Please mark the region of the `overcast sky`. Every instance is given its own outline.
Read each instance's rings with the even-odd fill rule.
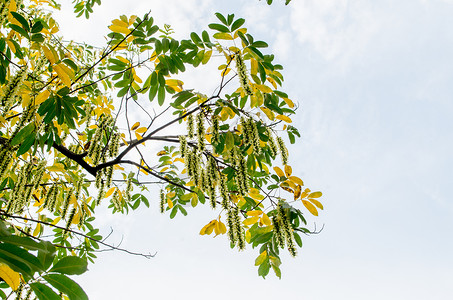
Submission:
[[[64,37],[101,46],[111,20],[121,14],[143,14],[149,10],[159,24],[172,24],[177,37],[186,38],[191,31],[202,32],[214,19],[214,12],[233,13],[246,19],[245,25],[256,38],[267,41],[278,62],[284,66],[285,90],[300,107],[296,124],[303,135],[296,146],[290,148],[291,163],[308,186],[324,193],[325,212],[310,221],[325,227],[321,234],[304,238],[304,245],[295,259],[283,254],[282,281],[271,275],[264,281],[253,265],[258,249],[240,252],[230,249],[225,237],[212,238],[198,235],[199,229],[213,218],[210,207],[190,209],[187,218],[180,215],[173,220],[159,214],[157,195],[149,195],[153,201],[152,208],[125,216],[114,216],[101,212],[98,218],[107,234],[110,225],[116,231],[111,243],[124,236],[123,247],[136,251],[158,253],[152,260],[117,253],[102,253],[86,274],[76,279],[94,300],[111,299],[262,299],[293,297],[310,300],[395,299],[453,299],[453,203],[451,196],[453,181],[453,1],[443,0],[358,1],[338,0],[294,0],[286,7],[278,0],[270,8],[262,1],[248,0],[223,2],[206,0],[126,1],[109,0],[97,9],[90,20],[74,19],[65,10],[58,15]],[[194,74],[191,79],[197,89],[210,88],[203,74]]]

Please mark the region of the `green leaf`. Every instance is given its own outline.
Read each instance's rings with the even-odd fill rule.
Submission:
[[[19,145],[20,144],[34,131],[35,127],[35,126],[34,122],[32,122],[30,123],[19,131],[14,137],[11,141],[11,146]]]
[[[56,250],[54,245],[51,242],[47,241],[41,241],[42,246],[46,249],[42,251],[38,251],[38,258],[41,262],[44,267],[44,269],[48,269],[51,266],[54,259]]]
[[[303,243],[302,245],[302,240],[300,236],[297,232],[293,232],[294,238],[296,242],[299,247],[302,247]]]
[[[21,27],[17,25],[13,24],[9,24],[9,27],[15,31],[19,33],[26,38],[29,39],[29,36],[27,32]]]
[[[44,27],[42,21],[39,20],[32,26],[31,31],[33,33],[37,33],[41,32],[41,31]]]
[[[258,274],[264,278],[265,278],[266,275],[268,275],[270,268],[270,264],[268,259],[267,261],[261,264],[258,270]]]
[[[76,256],[66,256],[61,259],[54,265],[50,271],[50,272],[54,272],[61,273],[69,275],[78,275],[82,274],[87,271],[87,260]]]
[[[281,279],[281,271],[279,267],[273,264],[271,265],[274,272],[276,276],[280,279]]]
[[[233,135],[229,130],[226,135],[225,144],[226,142],[226,148],[227,150],[231,150],[233,148],[234,144],[234,137]]]
[[[178,209],[178,207],[176,206],[174,206],[170,214],[170,218],[172,219],[176,216]]]
[[[245,23],[245,19],[240,18],[238,19],[232,24],[231,29],[232,32],[238,29]]]
[[[41,263],[36,256],[33,255],[24,249],[11,244],[4,243],[0,243],[0,254],[2,254],[5,260],[5,256],[9,258],[23,263],[27,265],[31,270],[36,271],[44,271]]]
[[[257,41],[255,42],[250,45],[251,47],[260,48],[267,48],[268,46],[268,44],[266,42],[262,41]]]
[[[35,140],[35,135],[28,135],[23,143],[22,143],[17,151],[16,155],[19,156],[27,152],[31,147],[34,144]]]
[[[18,246],[22,247],[29,250],[46,250],[45,246],[41,243],[36,242],[30,238],[28,237],[24,237],[12,235],[13,236],[2,236],[0,237],[0,241]]]
[[[28,22],[23,16],[16,12],[11,12],[12,15],[15,19],[21,23],[22,27],[26,32],[30,32],[30,28]]]
[[[209,28],[223,33],[228,33],[231,31],[226,26],[219,24],[218,24],[213,23],[208,25]]]
[[[158,103],[161,107],[163,105],[165,98],[165,86],[161,85],[160,87],[159,85],[158,94]]]
[[[58,290],[68,296],[70,300],[88,300],[88,297],[81,287],[75,282],[67,276],[60,274],[49,274],[42,277],[46,280],[46,281]]]
[[[30,286],[33,291],[38,298],[40,300],[61,300],[61,297],[56,293],[49,287],[41,283],[35,282],[37,283],[31,283]]]
[[[227,21],[223,15],[217,12],[218,13],[215,13],[216,16],[223,24],[228,25]]]

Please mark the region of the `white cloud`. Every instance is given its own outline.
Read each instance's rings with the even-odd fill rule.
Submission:
[[[303,0],[292,3],[291,27],[298,40],[303,43],[307,43],[311,47],[326,60],[344,60],[353,57],[362,50],[377,31],[379,27],[378,19],[376,13],[371,4],[360,1],[338,0],[314,1]]]

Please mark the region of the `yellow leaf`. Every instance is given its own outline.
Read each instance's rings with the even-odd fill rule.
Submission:
[[[310,198],[318,198],[322,196],[322,192],[318,191],[316,192],[311,193],[307,196]]]
[[[275,167],[273,168],[276,173],[279,177],[284,177],[285,175],[283,171],[278,167]]]
[[[114,190],[115,192],[116,187],[113,187],[109,189],[105,195],[104,198],[106,198],[113,194]]]
[[[8,265],[1,263],[0,264],[0,277],[10,286],[12,290],[17,290],[20,284],[20,275],[19,273],[12,270]]]
[[[292,174],[292,170],[291,166],[287,165],[285,165],[284,168],[286,176],[287,177],[288,177]]]
[[[130,30],[126,27],[115,25],[111,25],[108,27],[111,31],[115,32],[120,33],[127,35],[132,31]]]
[[[276,118],[277,119],[284,121],[288,123],[292,123],[292,121],[288,116],[282,115],[277,115]]]
[[[266,215],[268,214],[263,213],[262,217],[261,215],[261,220],[264,225],[269,226],[271,225],[271,222],[268,216]]]
[[[174,158],[174,162],[178,162],[185,163],[185,162],[184,158],[179,157],[175,159]]]
[[[134,131],[137,133],[142,134],[147,131],[147,128],[145,127],[142,127],[138,128]]]
[[[41,225],[39,222],[36,226],[35,230],[34,230],[32,235],[36,237],[40,234],[41,230]]]
[[[255,84],[255,87],[259,90],[265,93],[271,93],[273,92],[271,88],[265,85],[261,84]]]
[[[323,205],[317,200],[311,198],[307,199],[312,202],[314,204],[320,209],[323,210]]]
[[[61,217],[57,217],[57,218],[53,220],[51,224],[54,225],[58,224],[58,223],[61,219]]]
[[[70,87],[71,83],[71,80],[69,76],[63,69],[61,66],[62,65],[54,65],[53,68],[62,82],[67,86]]]
[[[250,225],[257,223],[259,221],[259,217],[255,216],[255,217],[248,218],[243,221],[243,224],[247,226]]]
[[[266,250],[264,251],[256,258],[255,262],[255,266],[261,265],[266,259],[268,255],[267,256],[267,252]]]
[[[138,122],[134,123],[134,124],[131,128],[131,130],[135,130],[136,129],[140,126],[140,122]]]
[[[207,234],[207,235],[211,234],[215,226],[216,220],[213,220],[211,221],[201,229],[200,234],[200,235],[204,235]]]
[[[51,93],[47,90],[44,90],[44,91],[40,93],[40,94],[35,97],[35,105],[39,105],[40,104],[46,100],[47,100],[50,94]]]
[[[114,19],[113,21],[112,19],[112,24],[116,26],[124,27],[128,28],[126,27],[129,27],[129,24],[123,21],[118,19]]]
[[[139,134],[135,132],[135,137],[136,135],[137,140],[140,140],[144,138]]]
[[[306,207],[309,212],[315,216],[318,216],[318,212],[316,208],[313,204],[306,200],[302,200],[303,205]]]
[[[220,221],[220,218],[218,222],[219,226],[220,234],[225,234],[227,231],[225,224]]]
[[[44,53],[44,54],[49,61],[52,65],[56,63],[57,59],[57,57],[55,57],[53,52],[48,48],[44,45],[41,46],[41,47]]]
[[[167,198],[167,202],[168,206],[170,209],[173,208],[173,203],[171,199],[169,198]]]
[[[301,186],[305,185],[304,184],[303,182],[299,177],[295,176],[289,176],[289,178],[288,179],[297,184]]]
[[[247,215],[252,217],[254,216],[258,216],[262,214],[263,212],[259,210],[254,210],[256,211],[249,211],[246,213]]]

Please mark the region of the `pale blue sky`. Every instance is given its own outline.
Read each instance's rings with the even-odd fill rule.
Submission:
[[[117,253],[103,253],[87,274],[77,278],[93,299],[233,299],[287,297],[311,300],[392,299],[453,299],[453,204],[450,191],[453,185],[453,117],[453,1],[400,1],[294,0],[286,8],[275,0],[276,5],[269,7],[262,2],[247,0],[216,3],[220,1],[169,0],[165,1],[106,1],[87,23],[67,19],[61,21],[62,31],[75,39],[86,39],[100,46],[110,20],[120,14],[142,14],[151,9],[157,22],[172,24],[180,37],[186,37],[193,30],[200,31],[214,20],[213,12],[232,13],[246,18],[246,25],[256,38],[267,41],[277,56],[276,60],[285,66],[285,89],[301,106],[296,124],[303,134],[298,145],[290,148],[293,165],[308,186],[324,191],[325,211],[316,220],[318,225],[326,224],[324,231],[319,235],[306,238],[297,258],[283,257],[283,280],[259,278],[253,264],[257,249],[240,253],[229,249],[226,239],[199,236],[198,232],[213,216],[209,208],[190,210],[188,217],[178,216],[174,221],[158,213],[157,198],[152,208],[126,216],[113,217],[101,212],[102,224],[111,223],[118,237],[124,235],[123,247],[133,250],[159,253],[155,258],[148,260]],[[198,75],[193,78],[203,87],[202,77]]]

